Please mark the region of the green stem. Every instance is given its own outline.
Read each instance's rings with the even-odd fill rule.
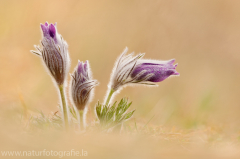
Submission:
[[[111,89],[108,95],[107,99],[105,103],[105,105],[108,105],[112,96],[115,91],[112,89]]]
[[[80,116],[79,121],[80,130],[83,131],[85,129],[84,120],[84,114],[83,110],[79,110],[79,118]]]
[[[63,116],[65,128],[68,129],[69,125],[68,118],[68,114],[66,102],[64,90],[64,86],[63,85],[59,85],[59,88],[62,102]]]

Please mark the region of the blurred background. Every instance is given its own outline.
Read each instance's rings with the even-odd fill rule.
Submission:
[[[41,110],[46,114],[57,111],[57,106],[59,102],[58,93],[43,65],[41,59],[29,51],[34,49],[33,44],[39,45],[41,37],[40,24],[46,21],[53,23],[57,22],[58,31],[68,43],[71,60],[71,73],[76,65],[78,59],[82,61],[89,60],[94,77],[101,83],[95,90],[95,96],[90,106],[89,116],[94,117],[93,109],[97,101],[103,102],[114,63],[116,59],[127,45],[129,52],[141,53],[146,53],[144,58],[151,59],[168,60],[174,58],[179,65],[176,70],[180,73],[180,77],[173,77],[159,83],[159,87],[150,87],[138,86],[125,88],[114,98],[119,101],[123,97],[127,97],[133,102],[132,109],[137,109],[134,116],[137,123],[146,123],[151,119],[150,124],[160,126],[172,126],[188,130],[204,125],[226,126],[228,130],[239,132],[240,116],[240,75],[239,71],[240,67],[240,1],[216,0],[186,0],[182,1],[164,0],[98,0],[70,0],[66,1],[58,0],[0,0],[0,109],[25,106],[30,110]]]

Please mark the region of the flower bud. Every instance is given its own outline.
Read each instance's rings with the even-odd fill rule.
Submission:
[[[84,110],[87,105],[90,101],[93,95],[93,88],[99,83],[95,80],[92,80],[91,73],[88,61],[87,61],[84,63],[79,61],[78,64],[78,65],[75,69],[74,73],[72,74],[71,87],[71,91],[72,99],[74,104],[78,110]]]
[[[56,24],[48,24],[46,21],[45,25],[41,24],[41,28],[43,33],[43,37],[41,41],[42,47],[40,48],[41,47],[35,45],[36,50],[38,51],[30,51],[40,56],[41,56],[49,71],[52,76],[56,81],[58,85],[62,85],[64,82],[69,69],[70,63],[70,61],[68,53],[68,46],[66,42],[62,37],[57,31]]]

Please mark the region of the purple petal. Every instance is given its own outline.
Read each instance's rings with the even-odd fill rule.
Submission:
[[[79,61],[78,64],[78,74],[83,73],[84,69],[83,70],[83,65],[81,61]]]
[[[41,24],[41,28],[43,33],[43,36],[46,37],[48,36],[48,29],[45,25]]]
[[[176,72],[172,75],[179,75],[181,74],[175,71]]]
[[[84,64],[84,69],[86,73],[88,69],[88,61],[86,60]]]
[[[175,61],[175,59],[172,59],[167,62],[169,64],[173,64]]]
[[[48,25],[48,22],[45,22],[45,26],[48,27],[49,23]]]
[[[52,24],[50,24],[49,29],[49,35],[53,38],[55,39],[56,35],[56,30],[54,25]]]

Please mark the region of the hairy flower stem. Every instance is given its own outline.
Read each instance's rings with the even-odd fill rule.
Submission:
[[[107,99],[105,103],[105,105],[108,105],[114,92],[116,91],[112,89],[109,91],[109,93]]]
[[[83,131],[85,129],[84,120],[84,111],[83,110],[79,110],[79,123],[80,131]]]
[[[69,127],[68,116],[68,112],[66,102],[65,94],[64,90],[64,86],[63,85],[59,85],[59,87],[62,103],[63,117],[65,129],[68,129]]]

